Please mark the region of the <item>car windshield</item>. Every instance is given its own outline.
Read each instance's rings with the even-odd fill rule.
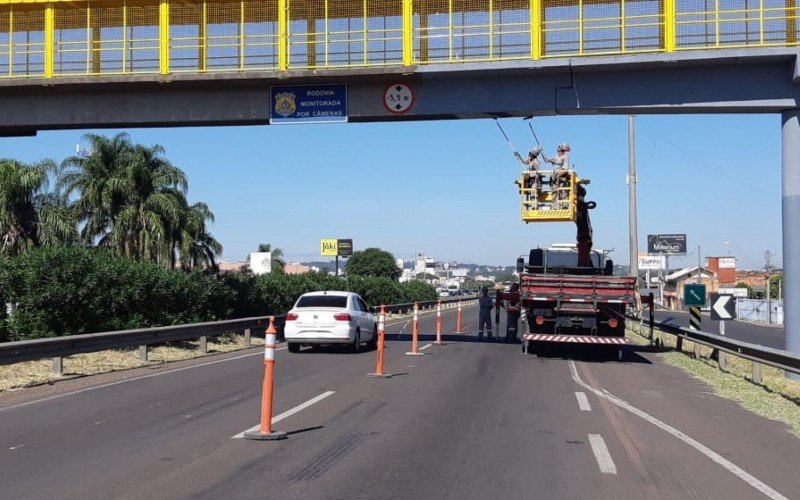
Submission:
[[[308,296],[304,296],[299,299],[295,307],[297,308],[318,307],[347,308],[347,296],[329,295],[310,295]]]

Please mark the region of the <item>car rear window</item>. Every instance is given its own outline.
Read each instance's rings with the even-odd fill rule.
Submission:
[[[311,296],[305,296],[301,297],[295,307],[297,308],[314,307],[323,307],[346,308],[347,304],[347,296],[341,296],[313,295]]]

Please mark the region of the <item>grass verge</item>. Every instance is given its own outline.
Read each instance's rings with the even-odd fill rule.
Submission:
[[[709,384],[718,395],[735,401],[745,408],[761,416],[787,424],[795,435],[800,437],[800,382],[787,379],[781,370],[761,365],[762,384],[755,384],[752,380],[752,365],[750,361],[727,354],[725,371],[718,369],[717,361],[710,358],[713,349],[700,345],[699,350],[700,358],[694,358],[695,343],[684,339],[682,352],[675,351],[677,337],[656,331],[655,335],[669,350],[658,355],[668,364],[678,367]],[[638,326],[629,326],[628,338],[634,343],[640,345],[648,345],[648,340],[639,334]]]
[[[195,358],[202,356],[198,347],[200,341],[179,342],[151,347],[148,351],[148,362],[139,361],[137,349],[110,350],[69,356],[64,359],[64,372],[61,376],[53,373],[51,360],[40,360],[0,366],[0,392],[16,390],[61,380],[170,362]],[[225,353],[246,348],[244,341],[244,336],[230,333],[208,339],[207,347],[209,353]],[[263,339],[252,337],[252,346],[263,345]]]

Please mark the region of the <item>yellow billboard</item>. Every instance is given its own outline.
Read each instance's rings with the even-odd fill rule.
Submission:
[[[338,239],[320,239],[320,251],[321,256],[338,256]]]

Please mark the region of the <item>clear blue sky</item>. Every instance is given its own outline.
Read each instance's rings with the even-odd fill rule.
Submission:
[[[420,250],[440,260],[513,265],[515,258],[533,246],[574,241],[574,224],[523,224],[519,219],[517,190],[512,183],[521,168],[492,120],[422,122],[328,125],[134,129],[128,131],[135,142],[164,145],[168,158],[188,174],[190,200],[207,202],[217,217],[211,231],[224,246],[224,259],[241,260],[262,241],[282,247],[289,261],[317,259],[320,237],[352,238],[356,250],[377,245],[407,260]],[[765,249],[777,253],[775,264],[780,265],[781,242],[780,195],[780,117],[776,115],[701,116],[637,116],[637,160],[639,175],[639,242],[645,251],[647,233],[687,233],[689,247],[702,246],[702,256],[734,254],[740,259],[739,267],[763,266]],[[596,248],[615,248],[614,257],[619,264],[628,262],[627,116],[563,117],[536,118],[533,124],[549,155],[562,140],[572,144],[571,159],[581,176],[591,178],[588,198],[599,204],[592,214]],[[41,132],[37,137],[0,139],[4,156],[27,161],[48,157],[59,161],[71,154],[84,131]],[[522,119],[501,120],[520,152],[530,148],[534,140]],[[672,262],[689,266],[696,262],[696,253]],[[110,135],[117,130],[94,131]]]

